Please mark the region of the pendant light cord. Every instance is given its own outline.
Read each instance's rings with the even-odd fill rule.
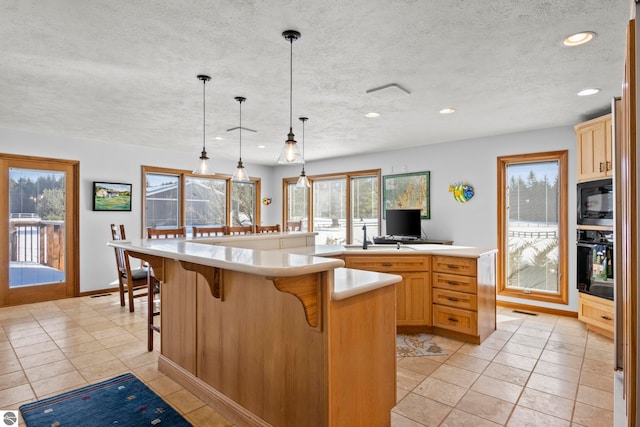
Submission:
[[[207,80],[203,79],[203,152],[206,152],[205,141],[206,130],[205,129],[206,106],[205,97],[205,91],[206,81]]]
[[[293,70],[292,63],[292,52],[293,38],[289,38],[290,44],[290,129],[292,129],[292,72],[293,74],[292,68]]]
[[[240,100],[239,103],[239,109],[240,107],[239,116],[240,117],[239,124],[239,146],[240,150],[239,161],[242,162],[242,156],[241,158],[242,150],[242,109],[241,104],[242,106],[242,100]]]

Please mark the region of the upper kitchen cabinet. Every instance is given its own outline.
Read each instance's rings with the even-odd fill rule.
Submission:
[[[574,126],[577,138],[578,177],[577,178],[578,182],[605,178],[613,176],[612,147],[612,115],[608,114]]]

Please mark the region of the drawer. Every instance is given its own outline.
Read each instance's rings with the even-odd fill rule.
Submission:
[[[455,257],[445,256],[433,256],[433,271],[438,272],[457,274],[471,276],[476,276],[477,266],[476,259],[474,258]]]
[[[458,275],[441,273],[433,273],[432,287],[436,288],[445,289],[462,292],[477,294],[477,281],[476,277]]]
[[[418,256],[414,255],[400,256],[364,255],[361,256],[345,256],[345,267],[380,272],[407,272],[411,271],[422,272],[430,271],[430,266],[431,256]]]
[[[433,326],[442,328],[470,335],[477,336],[477,312],[465,310],[434,304],[433,307]]]
[[[579,293],[579,307],[578,316],[581,321],[604,329],[613,332],[614,328],[614,310],[613,301],[596,297],[583,293]]]
[[[476,311],[477,309],[477,296],[474,294],[459,292],[435,288],[432,291],[433,303],[467,310]]]

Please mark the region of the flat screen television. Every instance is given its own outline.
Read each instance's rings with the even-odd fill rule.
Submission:
[[[421,225],[421,209],[386,209],[386,234],[392,236],[407,236],[420,238],[422,234]]]

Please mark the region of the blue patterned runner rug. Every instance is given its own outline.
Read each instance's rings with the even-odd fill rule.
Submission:
[[[131,372],[99,383],[87,386],[52,397],[23,405],[19,408],[28,427],[79,426],[96,427],[109,426],[128,427],[151,426],[170,426],[174,427],[191,426],[180,414],[139,380]]]

